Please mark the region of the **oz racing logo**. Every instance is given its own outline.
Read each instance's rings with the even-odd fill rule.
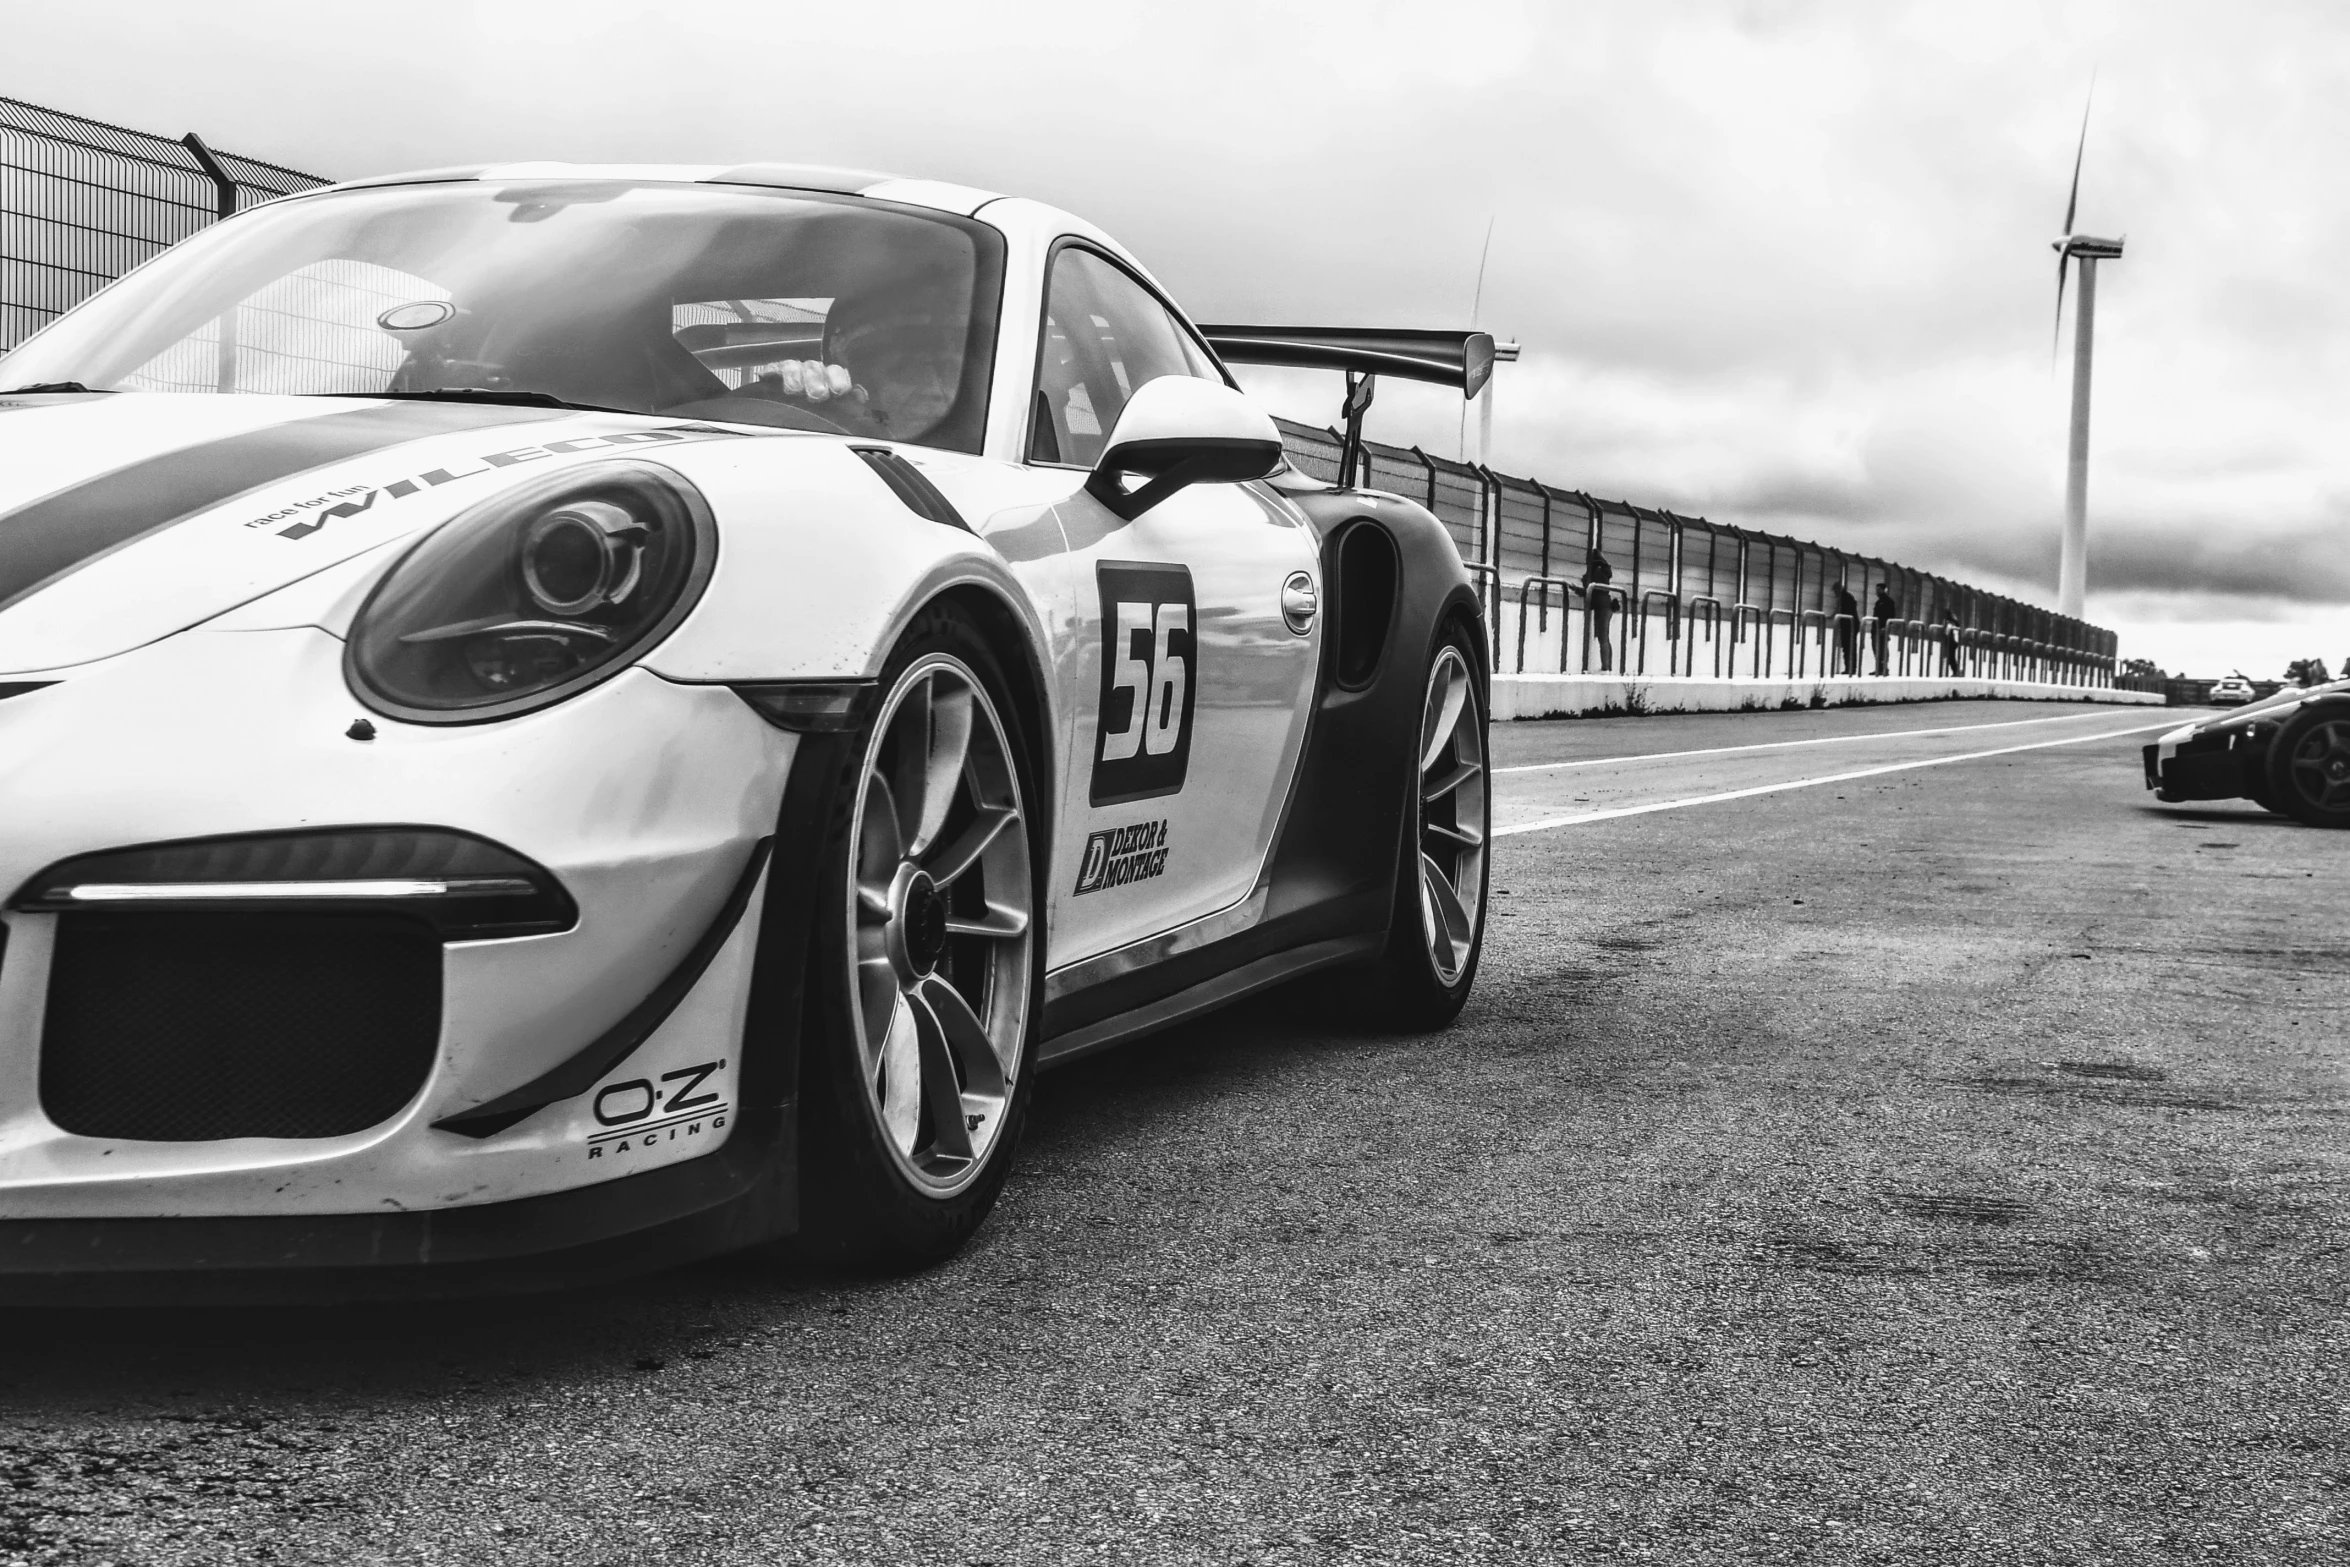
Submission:
[[[702,1086],[727,1066],[723,1059],[661,1074],[658,1079],[642,1078],[601,1087],[592,1101],[593,1114],[601,1129],[587,1137],[587,1157],[591,1160],[648,1152],[658,1145],[714,1133],[726,1128],[730,1106],[724,1094]]]
[[[1193,586],[1188,568],[1176,564],[1100,563],[1097,568],[1104,639],[1096,748],[1090,778],[1090,804],[1099,807],[1179,793],[1184,785],[1190,748],[1197,669]]]

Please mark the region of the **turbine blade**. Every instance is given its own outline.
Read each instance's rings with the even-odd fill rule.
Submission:
[[[2076,159],[2062,232],[2067,237],[2073,234],[2086,137],[2093,100],[2095,77],[2093,73],[2089,96],[2085,102],[2083,119],[2076,151]]]
[[[2060,354],[2061,333],[2064,305],[2064,295],[2070,258],[2069,251],[2060,251],[2059,270],[2057,285],[2055,321],[2052,330],[2051,360],[2052,371]]]

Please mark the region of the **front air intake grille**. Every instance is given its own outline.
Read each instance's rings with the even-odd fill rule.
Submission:
[[[441,1008],[442,945],[423,921],[378,915],[78,912],[58,919],[42,1043],[41,1098],[50,1120],[66,1131],[90,1137],[201,1142],[243,1136],[318,1138],[358,1132],[390,1118],[415,1098],[435,1059]]]

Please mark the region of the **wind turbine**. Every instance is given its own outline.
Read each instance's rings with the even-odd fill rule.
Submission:
[[[2086,496],[2097,262],[2122,256],[2125,242],[2078,234],[2074,229],[2089,113],[2086,104],[2061,239],[2052,243],[2059,256],[2055,329],[2052,335],[2052,359],[2060,337],[2065,285],[2070,264],[2077,258],[2080,264],[2076,304],[2076,326],[2065,513],[2060,560],[2059,613],[2076,620],[2084,617],[2087,541]]]

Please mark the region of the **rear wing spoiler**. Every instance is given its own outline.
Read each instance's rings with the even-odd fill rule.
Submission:
[[[1362,418],[1373,400],[1375,376],[1384,374],[1457,388],[1469,400],[1486,387],[1496,360],[1515,360],[1518,345],[1497,346],[1491,334],[1477,331],[1320,327],[1220,326],[1201,326],[1201,334],[1226,362],[1340,370],[1346,376],[1339,486],[1352,487],[1362,454]]]
[[[1227,362],[1344,370],[1352,375],[1386,374],[1455,387],[1467,398],[1475,397],[1489,378],[1496,356],[1496,343],[1490,334],[1475,331],[1401,330],[1362,328],[1299,328],[1226,325],[1199,328],[1210,344]]]

